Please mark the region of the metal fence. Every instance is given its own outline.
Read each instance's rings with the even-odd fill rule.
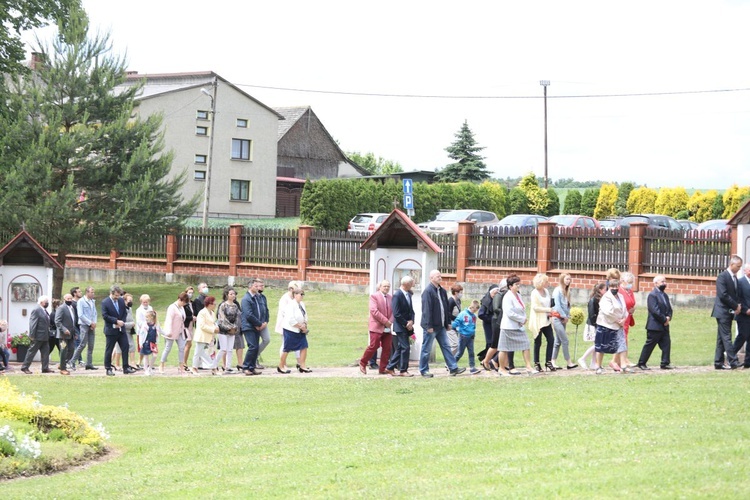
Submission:
[[[161,232],[148,232],[143,234],[135,241],[121,249],[120,256],[124,257],[159,259],[166,259],[166,235]]]
[[[242,236],[242,261],[247,262],[280,265],[297,265],[298,229],[260,229],[244,228]]]
[[[727,267],[728,257],[731,252],[731,230],[721,231],[703,231],[691,230],[686,232],[647,228],[644,237],[644,244],[643,271],[646,273],[695,276],[716,276]]]
[[[344,231],[316,229],[312,231],[310,244],[311,246],[310,265],[314,266],[353,269],[368,269],[370,262],[370,250],[361,250],[360,246],[369,235],[365,233],[350,233]]]
[[[183,228],[178,235],[178,254],[177,259],[182,260],[224,262],[229,261],[229,228]]]
[[[494,227],[489,229],[475,228],[471,235],[470,246],[469,266],[490,267],[512,267],[521,268],[537,266],[537,246],[538,240],[537,227]]]
[[[552,242],[551,263],[553,268],[572,270],[599,271],[603,272],[610,268],[627,269],[629,265],[628,255],[629,247],[629,227],[621,227],[612,229],[574,228],[555,226],[552,232]]]

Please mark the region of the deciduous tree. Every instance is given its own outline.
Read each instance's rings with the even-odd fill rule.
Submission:
[[[637,214],[654,213],[657,196],[657,192],[653,189],[643,186],[633,190],[630,195],[627,202],[627,210],[629,214]]]
[[[528,208],[531,214],[545,215],[549,201],[546,191],[539,187],[539,183],[534,173],[528,173],[521,181],[518,187],[523,191],[528,201]]]
[[[615,213],[615,205],[618,195],[618,187],[614,184],[603,184],[600,190],[593,216],[598,219],[602,219],[610,216]]]
[[[674,217],[681,211],[686,210],[689,198],[685,189],[681,187],[677,187],[675,188],[661,188],[656,200],[654,209],[655,213]]]

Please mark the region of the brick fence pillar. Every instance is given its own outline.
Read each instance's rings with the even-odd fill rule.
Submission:
[[[547,273],[552,267],[551,259],[552,261],[553,240],[552,236],[553,230],[556,226],[556,222],[546,221],[541,221],[538,226],[537,269],[538,273]]]
[[[645,233],[648,226],[647,222],[631,222],[629,232],[629,242],[628,265],[630,271],[635,277],[634,289],[639,291],[639,276],[644,271],[643,259],[645,244]]]
[[[456,263],[456,282],[464,282],[466,278],[466,268],[467,268],[470,255],[470,249],[471,233],[475,223],[472,221],[460,221],[458,224]]]
[[[177,259],[177,254],[178,250],[177,245],[177,237],[176,230],[170,230],[166,236],[166,266],[165,273],[174,273],[174,263]]]
[[[229,276],[237,276],[237,267],[241,260],[242,250],[242,238],[243,224],[231,224],[229,230]]]
[[[299,227],[298,234],[298,254],[297,258],[298,266],[298,274],[297,279],[301,281],[306,281],[306,271],[309,265],[311,253],[311,236],[313,228],[312,226],[303,225]]]
[[[117,268],[117,260],[120,254],[118,250],[113,248],[110,252],[109,269],[112,270],[116,270]]]

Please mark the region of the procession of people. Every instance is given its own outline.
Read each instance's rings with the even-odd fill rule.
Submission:
[[[590,343],[576,363],[570,353],[567,327],[571,316],[570,291],[574,281],[570,273],[560,273],[555,290],[548,290],[550,278],[541,272],[526,284],[515,272],[490,287],[483,300],[466,300],[468,307],[462,308],[463,286],[453,285],[449,293],[442,285],[442,275],[437,269],[429,272],[429,282],[421,293],[421,346],[416,367],[423,378],[433,378],[430,362],[435,342],[441,351],[448,376],[462,375],[468,368],[459,365],[465,354],[470,375],[492,372],[504,376],[580,369],[602,374],[608,369],[618,374],[651,371],[648,364],[655,348],[660,347],[659,369],[672,370],[670,325],[674,314],[664,275],[653,276],[653,288],[647,295],[646,339],[636,363],[630,362],[628,332],[635,324],[634,275],[611,267],[593,287],[588,301],[583,340]],[[177,373],[260,376],[265,368],[259,357],[272,340],[269,331],[270,313],[261,278],[250,279],[243,297],[231,286],[223,287],[219,304],[206,283],[199,283],[197,297],[192,286],[187,287],[168,308],[163,321],[151,307],[149,295],[140,295],[140,307],[133,313],[133,296],[114,284],[97,308],[94,287],[74,288],[59,301],[42,294],[28,317],[31,343],[19,371],[31,375],[31,364],[39,352],[41,372],[68,375],[79,369],[98,370],[92,361],[98,324],[106,337],[103,365],[105,375],[142,373],[147,376],[164,373],[172,348],[177,345]],[[410,363],[411,345],[417,334],[413,296],[414,278],[408,275],[401,278],[398,289],[392,294],[390,281],[382,280],[369,298],[368,343],[356,365],[363,376],[374,366],[380,375],[411,378]],[[743,265],[741,257],[732,255],[727,268],[717,277],[715,303],[712,314],[718,324],[714,366],[717,370],[750,369],[749,359],[737,356],[750,342],[750,264]],[[281,335],[280,354],[274,372],[283,375],[291,373],[286,361],[290,353],[294,353],[299,374],[313,373],[307,365],[309,321],[301,282],[291,281],[278,303],[275,331]],[[475,356],[474,344],[478,321],[483,325],[486,347]],[[11,369],[4,342],[0,354],[0,372]],[[60,361],[56,371],[50,365],[51,348],[58,347]],[[513,353],[521,350],[526,369],[515,369]],[[528,301],[522,296],[521,285],[533,285]],[[8,323],[0,320],[0,337],[7,338]],[[540,346],[546,340],[545,365],[540,363]],[[561,351],[566,365],[555,364]],[[732,326],[737,323],[737,335],[732,342]],[[153,359],[161,354],[157,370]],[[237,354],[236,371],[231,359]],[[530,353],[534,343],[533,362]]]

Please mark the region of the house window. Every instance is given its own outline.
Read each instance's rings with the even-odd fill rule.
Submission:
[[[206,164],[207,162],[207,155],[203,154],[196,154],[194,158],[194,163],[199,164]]]
[[[208,134],[208,127],[206,126],[197,126],[196,129],[196,135],[203,136],[207,136]]]
[[[252,141],[245,139],[232,139],[231,159],[242,160],[251,160],[252,154]]]
[[[203,110],[197,110],[196,117],[196,119],[201,120],[208,120],[209,118],[209,111]]]
[[[196,170],[194,173],[194,180],[199,181],[205,181],[206,177],[206,171],[200,170]]]
[[[248,126],[248,121],[249,120],[245,119],[238,118],[236,121],[236,126],[240,128],[247,128]]]
[[[231,180],[230,199],[232,201],[250,201],[250,181],[242,180]]]

